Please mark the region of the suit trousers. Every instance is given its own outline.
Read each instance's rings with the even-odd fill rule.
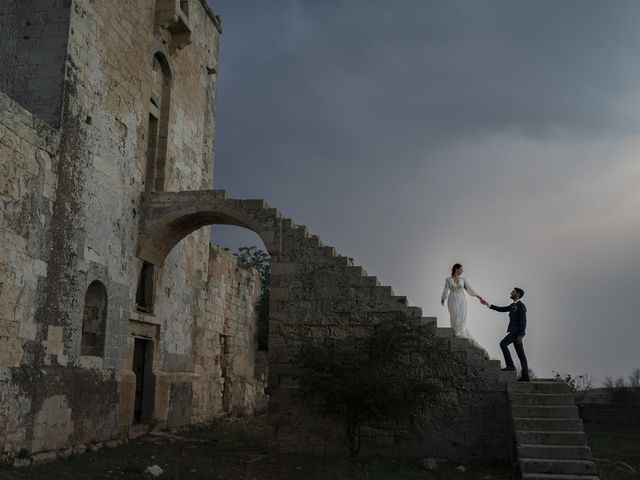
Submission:
[[[528,378],[528,364],[522,343],[516,342],[517,334],[513,332],[508,332],[506,336],[501,341],[499,345],[503,353],[507,367],[514,367],[514,363],[508,348],[509,345],[513,343],[514,347],[522,368],[522,377]]]

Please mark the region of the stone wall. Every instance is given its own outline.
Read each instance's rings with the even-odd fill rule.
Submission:
[[[208,320],[204,334],[203,362],[213,366],[221,381],[222,402],[219,410],[236,415],[249,415],[264,408],[265,402],[266,372],[260,370],[264,362],[258,351],[257,338],[257,323],[258,313],[255,307],[259,302],[261,291],[259,275],[256,270],[248,268],[239,263],[232,255],[214,246],[211,250],[210,263],[210,278],[215,279],[208,283],[206,311]]]
[[[367,335],[382,321],[402,321],[407,318],[422,319],[421,308],[409,306],[406,297],[396,296],[391,287],[382,286],[348,258],[337,255],[334,248],[323,246],[318,237],[310,236],[304,226],[296,227],[290,220],[282,220],[282,254],[273,259],[271,274],[271,320],[269,334],[270,415],[278,430],[273,444],[280,450],[301,453],[342,453],[346,452],[345,427],[299,395],[298,380],[302,373],[297,353],[306,338],[339,338],[349,335]],[[432,325],[432,335],[425,353],[414,360],[416,369],[440,389],[431,402],[427,402],[417,415],[398,420],[367,425],[362,446],[362,453],[373,455],[425,456],[454,459],[509,459],[513,449],[506,381],[499,369],[499,362],[485,360],[483,352],[471,346],[466,338],[452,338],[450,329],[437,329],[432,319],[423,319]]]
[[[56,171],[59,133],[28,112],[0,91],[0,344],[0,444],[7,450],[22,448],[27,436],[26,426],[34,414],[31,395],[15,382],[14,373],[18,374],[16,367],[34,362],[30,346],[39,338],[47,355],[47,362],[63,353],[60,330],[36,323],[35,311],[40,302],[38,287],[46,280],[48,268],[48,247],[50,243],[51,210],[56,197],[57,178]]]
[[[0,10],[0,83],[0,89],[37,116],[55,126],[59,126],[62,102],[66,52],[69,30],[70,0],[57,1],[45,0],[3,0]]]
[[[182,240],[148,276],[150,308],[139,309],[137,294],[144,263],[137,255],[141,200],[146,189],[171,191],[210,188],[213,178],[216,74],[220,24],[203,1],[189,0],[188,18],[181,9],[166,17],[172,32],[158,24],[156,0],[99,2],[80,0],[34,1],[1,3],[1,87],[14,95],[19,87],[30,84],[11,63],[16,57],[63,73],[60,84],[41,69],[23,70],[55,87],[57,96],[46,112],[21,99],[36,114],[25,110],[5,94],[0,95],[0,236],[0,455],[11,457],[21,450],[34,453],[126,437],[134,419],[136,397],[135,346],[146,345],[143,357],[147,376],[141,421],[154,420],[161,425],[176,426],[212,419],[224,412],[251,414],[263,388],[252,378],[255,346],[254,304],[260,286],[255,272],[241,268],[229,255],[210,249],[209,229],[201,229]],[[150,116],[159,101],[153,88],[160,85],[164,90],[158,145],[165,142],[157,174],[164,182],[149,183]],[[36,25],[38,41],[17,45],[30,27]],[[157,65],[161,65],[164,77],[159,83]],[[91,332],[83,332],[91,315]],[[164,9],[173,8],[170,1],[162,3]]]

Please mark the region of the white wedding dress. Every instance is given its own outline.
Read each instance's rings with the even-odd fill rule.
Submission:
[[[447,300],[447,304],[450,315],[450,321],[454,336],[467,338],[473,346],[484,350],[473,338],[468,331],[466,326],[467,308],[467,304],[465,290],[469,295],[478,296],[466,279],[459,277],[457,284],[452,277],[447,277],[441,299],[444,301]],[[484,355],[488,356],[486,350]]]

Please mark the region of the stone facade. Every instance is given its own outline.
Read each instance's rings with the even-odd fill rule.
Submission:
[[[203,228],[183,239],[159,265],[145,264],[137,254],[138,232],[144,192],[202,189],[212,185],[216,79],[220,23],[204,2],[151,0],[96,2],[88,0],[11,0],[0,5],[0,143],[0,455],[10,457],[25,451],[31,454],[126,437],[135,422],[177,426],[210,420],[224,413],[251,414],[257,406],[264,408],[264,368],[256,375],[256,305],[261,287],[257,272],[241,267],[234,257],[211,246],[209,229]]]
[[[15,1],[2,3],[0,53],[4,62],[23,62],[27,68],[4,69],[0,81],[10,97],[0,94],[1,191],[0,328],[0,445],[5,456],[52,451],[83,451],[85,443],[127,437],[133,424],[156,422],[168,428],[206,421],[225,413],[250,414],[266,405],[264,356],[256,351],[255,307],[260,290],[257,273],[239,266],[232,256],[210,245],[209,224],[233,224],[256,231],[271,256],[269,353],[268,357],[269,413],[276,430],[273,445],[283,451],[311,453],[343,453],[344,431],[340,424],[300,397],[297,386],[301,372],[297,354],[304,339],[369,334],[381,321],[418,319],[431,325],[427,349],[414,360],[417,369],[439,387],[437,396],[415,417],[367,426],[363,454],[441,456],[454,459],[506,459],[513,451],[505,372],[462,338],[452,338],[451,330],[437,328],[435,322],[346,258],[261,200],[228,200],[224,191],[212,190],[215,98],[220,23],[202,0],[150,0],[95,2],[91,0],[33,1],[37,22]],[[44,57],[17,54],[22,27],[67,19],[69,35]],[[62,82],[53,74],[41,91],[53,91],[46,102],[36,98],[40,88],[28,87],[36,63],[54,64],[62,58]],[[54,30],[44,26],[38,33],[45,40]]]

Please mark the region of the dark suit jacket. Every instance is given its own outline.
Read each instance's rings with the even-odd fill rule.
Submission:
[[[500,312],[509,312],[509,324],[507,330],[510,333],[514,333],[518,336],[523,336],[525,335],[527,320],[526,315],[527,309],[522,301],[512,303],[511,305],[501,307],[493,305],[490,306],[491,309]]]

